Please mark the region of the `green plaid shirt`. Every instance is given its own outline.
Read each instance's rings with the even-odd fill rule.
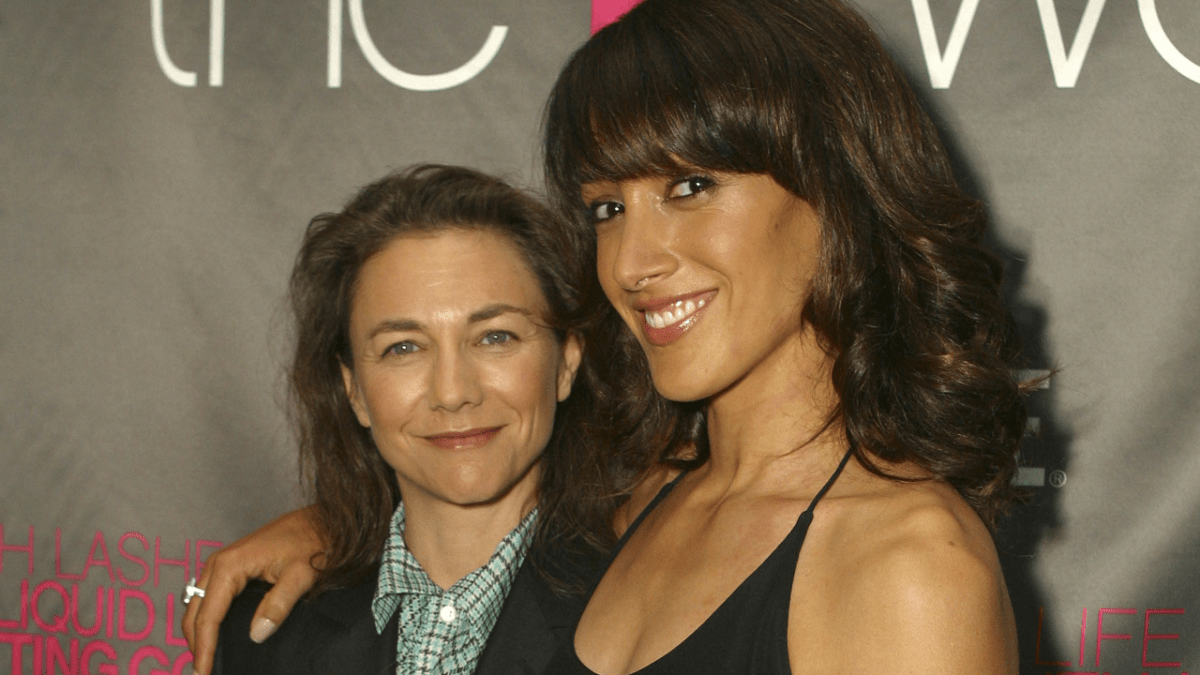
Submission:
[[[393,516],[390,535],[385,547],[372,607],[377,631],[381,633],[395,611],[400,610],[396,675],[471,675],[526,553],[527,544],[537,512],[536,508],[500,542],[486,565],[470,573],[444,591],[431,581],[404,543],[405,515],[402,503]]]

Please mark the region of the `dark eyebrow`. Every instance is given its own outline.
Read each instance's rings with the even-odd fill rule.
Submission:
[[[535,313],[526,308],[500,303],[486,306],[472,313],[468,318],[468,323],[476,323],[488,320],[507,313],[516,313],[531,319],[537,318]]]
[[[515,313],[531,319],[536,319],[536,314],[527,308],[501,303],[488,305],[470,314],[467,323],[472,324],[488,320],[509,313]],[[372,328],[367,337],[369,341],[380,334],[390,332],[419,332],[425,330],[425,325],[418,321],[410,319],[383,320]]]
[[[368,340],[374,339],[378,334],[389,332],[399,332],[420,331],[424,329],[424,325],[417,321],[409,319],[404,319],[400,320],[385,320],[374,326],[368,334]]]
[[[602,193],[616,186],[616,181],[597,180],[584,183],[579,186],[580,198],[585,201],[589,201],[585,195],[586,192]]]

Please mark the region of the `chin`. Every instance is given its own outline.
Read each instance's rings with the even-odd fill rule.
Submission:
[[[693,350],[681,351],[669,354],[659,353],[655,354],[647,353],[652,381],[658,393],[669,400],[681,403],[688,403],[708,399],[719,393],[733,383],[726,380],[731,374]]]
[[[533,478],[527,471],[517,476],[504,472],[502,476],[498,470],[480,472],[472,471],[456,476],[448,483],[444,484],[442,493],[447,501],[463,507],[490,505],[500,501],[514,492],[527,480]]]
[[[690,403],[711,397],[713,392],[698,386],[694,378],[688,376],[686,372],[680,372],[674,369],[670,374],[660,372],[652,368],[651,374],[655,388],[658,393],[669,400],[681,403]]]
[[[443,486],[440,496],[442,500],[455,505],[465,507],[486,505],[499,501],[510,491],[511,486],[486,483],[455,483],[455,484]]]

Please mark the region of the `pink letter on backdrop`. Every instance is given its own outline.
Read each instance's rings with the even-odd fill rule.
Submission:
[[[591,34],[594,34],[623,15],[642,0],[593,0],[592,7]]]

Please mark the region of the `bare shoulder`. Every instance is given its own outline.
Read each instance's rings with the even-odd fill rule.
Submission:
[[[679,469],[660,464],[656,464],[637,483],[630,495],[628,500],[618,508],[614,516],[614,531],[618,537],[622,536],[635,519],[649,504],[664,486],[681,473]]]
[[[799,621],[808,635],[822,635],[826,645],[837,643],[837,650],[821,650],[830,655],[829,672],[928,673],[968,672],[1001,675],[1017,672],[1015,625],[1005,584],[990,533],[968,504],[948,485],[934,480],[908,484],[861,477],[851,489],[821,505],[797,567],[796,584],[806,587],[807,593],[793,592],[793,617],[825,612],[829,620],[820,626],[810,620]],[[796,625],[789,629],[790,644],[797,641]],[[803,646],[792,644],[795,656]],[[816,594],[809,584],[818,583]]]

